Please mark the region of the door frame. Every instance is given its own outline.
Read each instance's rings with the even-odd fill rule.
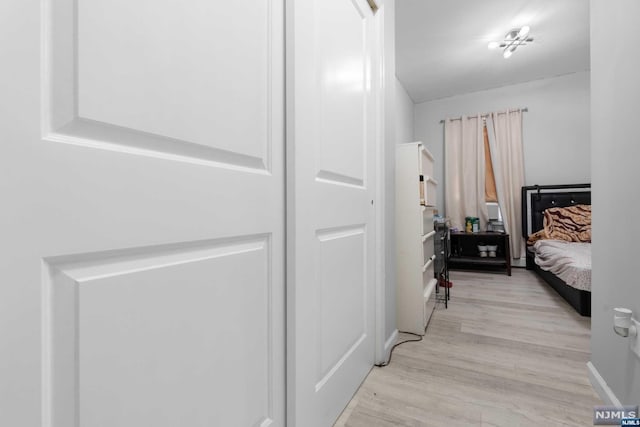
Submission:
[[[395,228],[394,218],[387,218],[385,207],[394,199],[385,192],[385,184],[394,170],[393,166],[389,170],[389,165],[395,165],[395,157],[390,159],[385,151],[388,141],[387,134],[394,134],[394,122],[388,118],[393,111],[388,104],[393,98],[388,97],[386,91],[394,88],[389,86],[391,77],[395,77],[395,70],[390,70],[389,64],[395,64],[394,37],[390,41],[390,49],[386,49],[390,35],[386,32],[395,30],[393,26],[386,25],[395,15],[387,16],[390,9],[394,8],[394,2],[389,0],[377,0],[378,9],[374,14],[373,24],[375,29],[375,49],[377,56],[374,60],[376,70],[374,80],[376,84],[376,114],[375,159],[376,204],[375,209],[375,256],[376,260],[375,279],[376,300],[375,317],[375,364],[385,363],[388,359],[391,346],[398,332],[393,332],[389,338],[385,333],[386,321],[389,314],[386,309],[386,286],[395,286],[395,280],[387,281],[387,274],[392,272],[387,271],[387,258],[385,250],[389,245],[395,246],[395,241],[389,242],[387,240],[389,226]],[[396,150],[390,150],[394,155]]]

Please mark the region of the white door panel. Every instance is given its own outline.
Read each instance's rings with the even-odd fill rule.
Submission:
[[[289,365],[288,399],[290,424],[300,426],[325,426],[333,423],[373,365],[374,345],[373,208],[373,159],[375,138],[372,118],[374,113],[371,85],[372,13],[366,2],[358,0],[291,1],[288,61],[290,76],[288,97],[293,119],[289,121],[290,140],[296,148],[289,151],[288,168],[296,178],[289,185],[288,227],[289,307],[289,359],[296,362]]]
[[[335,369],[340,367],[344,357],[354,350],[366,334],[365,300],[363,296],[366,292],[364,261],[366,254],[366,245],[364,229],[359,227],[339,230],[322,230],[317,233],[319,244],[319,257],[317,264],[320,276],[316,289],[317,327],[319,332],[317,339],[319,368],[316,390],[320,390],[327,380],[331,378]]]
[[[0,80],[8,83],[0,100],[1,236],[0,334],[3,342],[0,354],[0,425],[65,427],[122,426],[284,425],[284,137],[283,2],[231,2],[181,1],[100,2],[85,0],[11,0],[2,4],[1,54]]]
[[[269,1],[236,0],[221,8],[218,3],[205,0],[190,0],[189,7],[177,8],[174,0],[150,0],[136,1],[136,7],[130,7],[130,0],[111,0],[106,8],[102,2],[78,1],[78,37],[77,41],[78,113],[79,117],[199,144],[205,146],[260,157],[265,153],[265,144],[268,133],[268,117],[271,44],[269,10],[273,3]],[[215,25],[211,25],[212,17],[216,17]],[[142,32],[140,22],[145,22]],[[56,0],[53,7],[60,7]]]
[[[362,186],[365,172],[364,155],[366,131],[365,125],[367,102],[366,91],[368,87],[367,28],[365,16],[370,12],[361,9],[362,5],[349,1],[334,1],[316,8],[315,26],[319,33],[316,40],[317,52],[316,58],[320,82],[317,86],[318,112],[320,120],[318,128],[320,135],[318,145],[320,152],[318,167],[318,177],[345,183]]]
[[[77,7],[77,25],[73,22],[75,0],[45,1],[45,36],[43,41],[44,91],[43,113],[45,131],[50,138],[75,143],[102,142],[130,151],[148,150],[166,156],[191,158],[195,162],[209,161],[232,166],[252,166],[259,170],[268,169],[273,119],[280,116],[280,110],[273,113],[274,99],[282,97],[282,71],[274,72],[281,69],[282,17],[273,22],[274,16],[281,13],[282,7],[278,2],[261,2],[250,0],[231,2],[223,7],[205,0],[190,0],[188,7],[181,8],[173,1],[143,1],[130,8],[130,1],[112,1],[107,8],[101,2],[79,1]],[[241,20],[225,19],[225,15],[243,16]]]
[[[72,426],[77,415],[81,426],[119,425],[140,425],[175,426],[190,418],[195,425],[256,425],[273,418],[272,355],[270,333],[272,316],[271,287],[268,278],[269,241],[267,235],[258,238],[205,242],[195,245],[137,249],[123,253],[94,254],[45,260],[49,279],[45,282],[43,328],[43,381],[45,403],[55,425]],[[211,401],[226,402],[212,411]],[[236,325],[230,334],[229,325]]]

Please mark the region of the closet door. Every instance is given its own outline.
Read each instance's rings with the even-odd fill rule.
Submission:
[[[0,7],[0,38],[2,94],[0,98],[0,200],[0,260],[0,426],[91,427],[284,426],[284,56],[284,1],[238,0],[227,2],[204,0],[5,0]]]
[[[288,406],[290,426],[331,426],[374,364],[374,282],[373,269],[374,227],[373,218],[375,121],[372,89],[373,13],[365,0],[297,0],[288,2],[288,109],[288,215],[288,361]]]

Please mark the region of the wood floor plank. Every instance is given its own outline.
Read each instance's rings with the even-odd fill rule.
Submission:
[[[532,272],[515,268],[511,277],[500,274],[468,272],[453,272],[451,278],[454,283],[449,309],[439,305],[433,315],[427,333],[421,342],[404,344],[396,348],[390,365],[384,368],[374,368],[335,425],[341,427],[436,426],[457,425],[480,426],[584,426],[592,424],[593,405],[602,404],[589,383],[586,363],[589,359],[590,319],[582,317]],[[411,337],[400,333],[399,341]]]

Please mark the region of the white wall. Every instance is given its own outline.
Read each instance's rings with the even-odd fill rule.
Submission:
[[[395,82],[396,101],[395,99],[396,111],[396,135],[395,142],[396,144],[409,142],[414,142],[414,103],[403,86],[400,81],[396,77]]]
[[[635,29],[637,18],[640,14],[640,3],[636,0],[618,0],[611,2],[591,0],[591,93],[592,167],[593,183],[592,194],[593,214],[592,275],[592,313],[591,362],[622,404],[637,405],[640,401],[640,359],[630,352],[628,341],[614,334],[612,330],[612,308],[621,306],[632,309],[636,318],[640,318],[640,280],[638,276],[638,256],[637,251],[640,233],[640,222],[634,218],[640,210],[638,193],[640,148],[638,120],[638,101],[640,97],[640,82],[637,77],[640,67],[640,57],[637,53],[640,35]]]
[[[404,88],[395,76],[395,56],[393,61],[390,65],[388,78],[386,81],[388,85],[387,90],[387,104],[389,116],[388,120],[393,123],[392,127],[388,126],[385,133],[387,137],[386,143],[387,175],[385,182],[386,199],[385,214],[387,222],[386,243],[386,305],[385,336],[389,339],[396,329],[396,248],[395,241],[396,237],[395,226],[395,144],[413,141],[413,110],[414,104]]]
[[[525,181],[527,185],[540,184],[565,184],[590,182],[590,140],[589,71],[545,79],[416,104],[415,109],[415,128],[414,135],[417,140],[423,141],[436,158],[436,178],[440,183],[444,183],[443,150],[443,126],[439,120],[449,117],[504,110],[509,108],[528,107],[528,112],[524,113],[523,136],[525,163]],[[444,210],[444,185],[438,185],[438,208]]]

